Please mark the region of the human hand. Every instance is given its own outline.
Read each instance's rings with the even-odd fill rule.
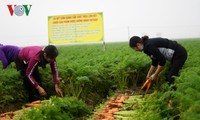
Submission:
[[[46,96],[46,92],[45,91],[42,87],[38,85],[36,88],[41,96]]]
[[[63,97],[63,95],[62,91],[57,83],[56,85],[55,83],[55,90],[58,95],[62,97]]]
[[[149,76],[148,74],[146,77],[146,80],[151,78],[150,74]]]
[[[156,74],[152,74],[150,78],[152,79],[150,80],[156,80],[157,79],[157,75]]]

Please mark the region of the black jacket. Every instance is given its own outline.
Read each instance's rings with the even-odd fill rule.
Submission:
[[[172,41],[165,38],[153,38],[149,39],[143,42],[144,48],[144,53],[148,55],[152,60],[152,65],[154,66],[161,65],[159,66],[164,66],[166,62],[166,60],[172,61],[177,47],[179,45],[176,41]]]

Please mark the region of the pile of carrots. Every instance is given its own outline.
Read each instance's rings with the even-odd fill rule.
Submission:
[[[13,119],[13,118],[15,114],[15,112],[11,112],[13,111],[9,112],[8,112],[0,114],[0,120],[8,120]],[[34,101],[30,103],[25,104],[25,106],[29,108],[32,107],[41,105],[41,101],[39,100],[35,101]]]
[[[9,120],[13,118],[14,114],[13,112],[5,112],[7,113],[0,114],[0,120]]]
[[[121,107],[122,107],[125,100],[129,98],[128,97],[127,95],[117,95],[119,96],[115,96],[110,99],[111,100],[107,102],[105,106],[105,107],[102,112],[96,113],[95,120],[114,120],[114,115],[112,115],[116,112],[118,112]]]

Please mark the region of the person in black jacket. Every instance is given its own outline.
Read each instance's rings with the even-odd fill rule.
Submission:
[[[170,85],[174,83],[174,78],[171,76],[178,76],[179,70],[181,69],[185,62],[187,58],[187,53],[186,49],[175,41],[170,40],[165,38],[149,38],[148,36],[144,36],[141,38],[137,36],[134,36],[130,38],[130,42],[129,43],[130,47],[136,51],[144,52],[146,54],[151,58],[152,62],[152,64],[150,68],[146,77],[147,79],[151,77],[152,80],[156,80],[158,76],[163,69],[166,63],[166,59],[167,60],[171,62],[171,66],[169,70],[169,72],[166,79],[167,80],[169,85]]]

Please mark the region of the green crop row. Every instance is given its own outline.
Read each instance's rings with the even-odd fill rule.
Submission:
[[[135,87],[138,80],[143,80],[145,75],[144,72],[146,70],[146,66],[150,63],[145,56],[134,52],[129,48],[127,43],[113,43],[111,44],[107,44],[105,50],[102,44],[85,45],[63,46],[58,46],[59,51],[59,55],[57,61],[59,76],[60,85],[62,89],[65,96],[73,96],[78,98],[82,100],[93,108],[111,93],[117,89],[125,89],[128,87]],[[27,102],[27,95],[24,89],[23,83],[20,77],[19,72],[16,71],[14,63],[12,63],[7,70],[0,70],[0,88],[1,90],[0,95],[1,97],[0,112],[4,112],[17,109],[20,109],[23,104]],[[41,72],[42,82],[48,96],[44,99],[49,99],[50,96],[56,95],[53,84],[52,79],[51,72],[49,67],[43,69],[39,69]]]
[[[146,55],[136,52],[129,48],[128,43],[108,43],[105,48],[102,44],[81,45],[65,46],[58,46],[59,51],[59,55],[57,58],[57,62],[59,74],[60,85],[66,98],[72,96],[82,100],[93,109],[97,105],[102,102],[102,100],[116,90],[121,89],[133,88],[144,82],[146,74],[150,65],[151,61]],[[181,72],[180,77],[176,77],[175,83],[177,86],[177,91],[172,91],[165,83],[160,87],[154,87],[155,92],[149,97],[145,98],[149,101],[152,101],[150,105],[143,105],[145,109],[141,109],[139,113],[143,113],[147,110],[154,112],[157,118],[171,118],[175,116],[186,118],[190,112],[194,114],[199,113],[199,91],[200,87],[198,87],[199,79],[199,68],[200,64],[199,59],[200,56],[198,52],[200,43],[198,40],[194,41],[186,41],[179,41],[184,46],[185,46],[188,52],[188,59]],[[0,102],[0,107],[2,111],[7,111],[6,108],[11,105],[21,105],[27,102],[27,97],[21,80],[19,74],[15,69],[15,65],[13,63],[7,70],[0,70],[0,97],[2,98]],[[43,85],[48,95],[46,99],[52,96],[56,95],[53,84],[50,68],[48,67],[44,69],[40,69],[43,81]],[[171,112],[167,110],[167,102],[171,98],[174,102],[174,107]],[[161,75],[160,78],[161,80],[165,77]],[[151,113],[151,117],[153,118]]]
[[[168,84],[161,81],[159,81],[161,86],[159,87],[153,86],[153,93],[152,93],[141,98],[136,95],[131,96],[126,102],[125,100],[125,104],[123,107],[120,112],[116,113],[115,118],[116,116],[116,120],[123,118],[125,120],[133,120],[131,119],[140,120],[179,120],[177,119],[184,120],[199,120],[200,118],[200,68],[200,61],[199,63],[200,57],[200,53],[198,52],[200,48],[200,41],[198,40],[193,40],[187,41],[183,40],[185,41],[178,41],[187,49],[188,53],[188,58],[183,68],[180,72],[180,76],[175,78],[175,84],[174,84],[177,88],[177,90],[172,89],[173,86],[168,86]],[[130,115],[130,112],[135,113]]]

